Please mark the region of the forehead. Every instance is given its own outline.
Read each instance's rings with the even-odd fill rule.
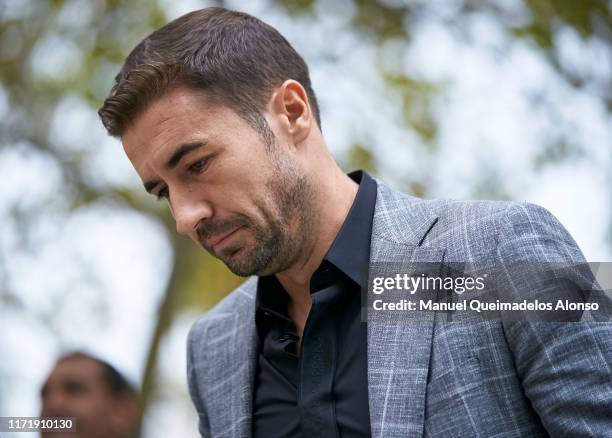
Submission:
[[[223,105],[213,102],[200,92],[181,87],[169,91],[155,100],[140,113],[126,130],[122,138],[123,145],[127,155],[138,170],[138,164],[170,147],[178,147],[181,143],[199,140],[203,138],[228,129],[229,125],[235,124],[238,118],[235,112]]]
[[[56,366],[49,377],[48,382],[69,380],[96,380],[102,377],[101,372],[101,365],[91,359],[77,357],[79,358],[69,358],[61,360]]]

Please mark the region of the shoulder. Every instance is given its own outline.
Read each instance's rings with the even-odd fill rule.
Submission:
[[[377,212],[384,215],[397,211],[402,211],[412,216],[435,216],[437,220],[436,227],[449,228],[461,226],[465,227],[466,223],[486,224],[499,221],[508,211],[523,205],[527,208],[542,208],[531,204],[520,202],[492,200],[461,200],[449,198],[425,199],[416,197],[397,191],[378,181]]]
[[[552,262],[584,263],[585,259],[576,242],[566,229],[552,213],[540,206],[528,203],[518,203],[507,209],[501,221],[500,236],[497,251],[500,258],[506,260],[530,260]]]
[[[461,245],[461,238],[473,248],[481,249],[485,253],[491,251],[495,259],[518,261],[536,261],[581,262],[584,258],[578,246],[570,234],[554,215],[544,207],[529,202],[499,201],[456,201],[452,202],[440,202],[438,206],[441,225],[437,235],[450,237],[455,244]]]
[[[426,246],[435,246],[447,249],[448,257],[464,259],[497,258],[499,249],[507,251],[510,258],[517,258],[521,251],[540,252],[543,259],[580,260],[582,256],[575,242],[567,231],[554,215],[543,207],[532,203],[513,201],[437,199],[420,199],[394,190],[379,182],[379,193],[380,202],[379,215],[399,217],[398,211],[408,217],[435,217],[434,221],[422,243]],[[407,225],[416,221],[406,221]],[[533,259],[534,254],[528,256]]]
[[[521,227],[537,227],[543,230],[548,229],[557,231],[560,227],[560,222],[546,209],[538,205],[526,202],[486,200],[470,200],[436,199],[437,200],[424,201],[429,207],[436,212],[439,218],[439,224],[440,228],[463,230],[463,232],[476,232],[481,235],[489,235],[502,236],[510,231],[522,232]]]
[[[188,345],[190,346],[194,343],[199,343],[204,342],[208,335],[209,330],[213,327],[219,326],[221,330],[228,320],[228,317],[237,318],[244,320],[248,319],[248,315],[252,314],[254,310],[257,281],[257,277],[250,277],[240,286],[230,293],[205,314],[196,321],[191,328],[188,337]]]

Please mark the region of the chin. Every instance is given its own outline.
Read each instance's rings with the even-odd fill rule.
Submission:
[[[257,260],[257,255],[249,254],[242,248],[235,251],[229,256],[222,258],[221,259],[232,273],[238,276],[247,277],[254,275],[262,276],[263,275],[269,275],[274,272],[268,272],[269,263],[263,263],[259,260]]]
[[[249,265],[247,258],[249,257],[245,257],[243,248],[225,248],[221,254],[215,256],[222,261],[228,268],[233,274],[243,277],[247,277],[255,274],[249,269]]]

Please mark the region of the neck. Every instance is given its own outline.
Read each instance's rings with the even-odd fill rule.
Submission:
[[[354,201],[359,186],[340,170],[333,162],[332,177],[328,175],[316,175],[318,186],[316,203],[319,207],[317,214],[317,228],[313,231],[311,239],[306,244],[296,262],[289,269],[275,274],[289,295],[289,311],[293,310],[294,314],[308,314],[311,305],[310,288],[310,280],[314,272],[318,268],[342,226]]]

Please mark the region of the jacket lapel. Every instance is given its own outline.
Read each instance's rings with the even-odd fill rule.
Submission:
[[[253,405],[253,395],[254,381],[257,351],[256,347],[258,342],[254,317],[255,312],[253,307],[253,311],[247,316],[249,322],[243,321],[244,333],[241,335],[238,329],[235,335],[237,338],[234,345],[240,346],[243,341],[239,338],[243,336],[249,340],[238,353],[240,357],[238,362],[244,364],[244,371],[238,374],[238,378],[236,384],[240,391],[236,392],[234,388],[228,388],[228,392],[233,392],[238,406],[240,405],[239,418],[245,418],[238,425],[235,436],[243,438],[251,437]]]
[[[212,411],[210,417],[212,422],[217,420],[218,424],[211,424],[211,429],[219,435],[231,437],[247,438],[251,436],[252,413],[253,409],[252,404],[256,358],[257,336],[255,322],[255,301],[254,297],[257,281],[252,281],[244,284],[239,292],[251,297],[248,305],[240,306],[237,312],[219,315],[209,329],[209,339],[217,339],[216,348],[210,348],[209,355],[210,362],[216,365],[210,371],[211,378],[208,382],[208,394],[206,399],[214,401],[207,407]],[[214,402],[227,399],[227,403]]]
[[[427,377],[429,366],[434,319],[433,312],[416,312],[413,318],[401,318],[387,310],[373,316],[373,310],[368,307],[368,384],[371,431],[374,438],[385,436],[422,436],[423,428]],[[425,208],[423,202],[391,191],[380,182],[374,218],[370,259],[371,265],[384,270],[385,264],[393,263],[395,273],[400,265],[402,274],[417,274],[416,270],[419,263],[436,262],[428,267],[439,272],[445,251],[440,249],[420,246],[425,236],[437,220],[437,216]]]

